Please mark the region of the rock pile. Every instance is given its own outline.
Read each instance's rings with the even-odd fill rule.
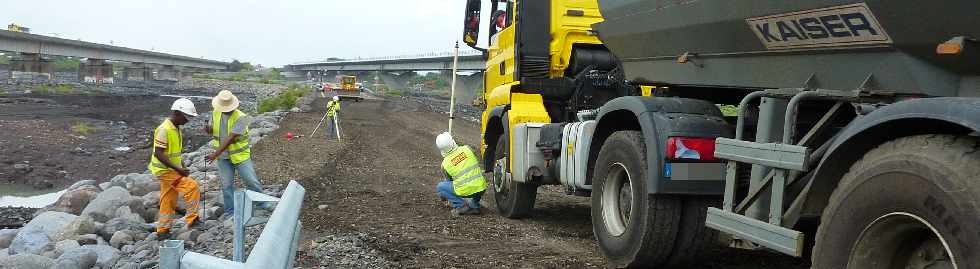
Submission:
[[[20,229],[0,229],[0,268],[152,268],[157,266],[159,244],[155,229],[160,194],[158,180],[148,172],[117,175],[105,183],[96,185],[96,180],[81,180],[69,187],[55,203],[39,210],[29,222]],[[232,249],[231,243],[233,218],[229,216],[219,216],[223,207],[218,181],[214,173],[215,167],[205,165],[205,156],[213,150],[207,144],[192,152],[185,153],[183,157],[192,177],[199,181],[205,194],[207,208],[203,208],[207,217],[203,231],[177,227],[172,233],[187,243],[189,250],[217,256],[230,258]],[[255,116],[250,130],[250,140],[255,143],[277,128],[286,112],[271,112]],[[249,247],[258,236],[263,226],[253,226],[248,229],[247,239]],[[281,195],[282,185],[266,186],[263,192],[277,196]]]

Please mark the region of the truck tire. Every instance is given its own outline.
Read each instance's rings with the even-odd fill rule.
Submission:
[[[673,250],[667,261],[665,268],[689,268],[693,267],[702,251],[718,241],[718,234],[717,230],[708,228],[705,224],[708,207],[720,207],[721,197],[695,196],[685,196],[682,201],[683,205],[678,229]]]
[[[663,195],[647,195],[646,178],[646,150],[642,132],[629,130],[613,133],[602,145],[595,164],[593,180],[592,205],[592,220],[593,230],[601,250],[612,267],[658,267],[667,263],[673,251],[680,224],[682,208],[682,201],[679,197]],[[695,226],[704,226],[702,222]]]
[[[946,135],[921,135],[898,139],[885,143],[870,151],[843,176],[822,214],[812,258],[813,268],[980,268],[980,225],[980,162],[979,140],[973,137]]]
[[[509,147],[506,135],[501,135],[497,141],[493,157],[496,160],[490,170],[492,171],[492,179],[491,184],[493,185],[495,202],[498,213],[507,218],[515,219],[527,217],[533,207],[536,198],[537,186],[533,184],[523,183],[518,182],[504,178],[503,175],[507,168],[509,159],[508,152]]]

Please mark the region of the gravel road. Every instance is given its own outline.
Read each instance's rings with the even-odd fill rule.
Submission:
[[[432,111],[424,104],[400,98],[386,100],[345,103],[341,116],[344,142],[327,142],[322,131],[315,136],[289,140],[282,138],[286,132],[308,135],[323,114],[324,101],[316,100],[313,111],[289,114],[278,129],[252,148],[258,172],[264,183],[275,184],[297,178],[307,189],[302,218],[305,229],[297,266],[328,268],[388,267],[407,268],[604,268],[605,263],[593,238],[590,217],[589,198],[567,196],[560,193],[559,188],[541,187],[532,219],[512,220],[496,215],[492,192],[483,199],[484,215],[451,218],[447,209],[439,200],[433,188],[442,177],[439,167],[440,157],[434,146],[434,136],[446,128],[446,115]],[[807,268],[804,261],[762,251],[754,252],[717,247],[710,250],[697,268]],[[478,146],[479,124],[460,120],[455,125],[457,143]]]

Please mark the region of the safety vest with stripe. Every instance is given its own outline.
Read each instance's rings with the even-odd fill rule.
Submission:
[[[327,116],[329,117],[333,117],[340,108],[340,101],[329,101],[327,105]]]
[[[451,178],[453,185],[455,194],[461,196],[469,196],[477,193],[482,192],[486,189],[486,182],[484,178],[477,159],[473,151],[467,146],[459,146],[448,153],[442,163],[442,167]]]
[[[182,149],[182,136],[180,131],[168,118],[154,130],[154,141],[164,140],[157,136],[161,127],[166,131],[166,136],[167,146],[165,150],[165,155],[168,157],[171,164],[178,165],[182,165],[182,159],[181,155]],[[155,150],[151,151],[151,157],[147,168],[155,175],[160,175],[169,170],[174,170],[163,164],[154,154]]]
[[[224,140],[228,137],[231,130],[239,118],[246,115],[246,114],[236,109],[231,114],[227,121],[227,125],[222,128],[221,123],[221,117],[225,116],[222,112],[216,111],[212,111],[212,135],[214,139],[210,143],[215,150],[219,147]],[[237,139],[230,144],[226,150],[229,154],[229,158],[232,164],[237,164],[249,159],[250,157],[249,132],[248,126],[246,126],[244,133],[239,135]]]

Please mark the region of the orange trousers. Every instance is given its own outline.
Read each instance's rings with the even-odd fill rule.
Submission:
[[[200,193],[197,182],[193,178],[187,177],[183,177],[174,171],[166,171],[158,176],[160,187],[160,198],[158,219],[157,232],[160,233],[169,232],[173,225],[174,220],[179,217],[176,213],[177,201],[178,193],[183,193],[184,204],[186,211],[185,222],[188,226],[198,219],[198,215],[200,198]]]

